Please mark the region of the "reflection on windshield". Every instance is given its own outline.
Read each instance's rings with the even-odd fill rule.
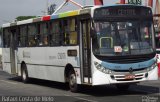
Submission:
[[[115,56],[118,55],[131,55],[146,54],[151,53],[153,52],[152,45],[152,23],[150,22],[95,22],[95,28],[96,32],[93,38],[94,42],[93,43],[93,48],[94,54],[105,55]]]

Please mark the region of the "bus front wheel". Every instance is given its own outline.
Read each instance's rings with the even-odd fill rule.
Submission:
[[[73,92],[77,92],[78,90],[78,86],[76,78],[76,73],[75,75],[74,71],[70,71],[69,76],[69,87],[72,93]]]
[[[28,73],[27,68],[25,64],[22,65],[21,73],[21,77],[23,82],[26,83],[29,81]]]

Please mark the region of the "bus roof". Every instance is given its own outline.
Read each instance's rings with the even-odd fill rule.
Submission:
[[[53,20],[55,19],[69,17],[78,15],[87,14],[91,14],[92,9],[103,7],[107,7],[122,6],[128,6],[126,5],[131,6],[139,6],[137,5],[123,4],[124,5],[120,4],[116,5],[118,4],[114,5],[110,5],[98,6],[94,6],[90,7],[92,6],[86,7],[82,8],[84,9],[70,11],[57,14],[52,15],[48,15],[36,18],[24,20],[23,21],[19,21],[11,23],[7,23],[2,25],[2,28],[11,27],[11,26],[20,25],[32,23],[36,22],[45,21]],[[145,7],[147,6],[143,6],[141,7]]]
[[[48,15],[36,18],[24,20],[23,21],[19,21],[11,23],[7,23],[2,25],[2,28],[11,27],[11,26],[20,25],[32,23],[37,22],[43,21],[47,21],[56,19],[61,18],[69,17],[78,15],[90,13],[91,9],[92,8],[85,8],[85,9],[70,11],[66,12],[52,15]]]

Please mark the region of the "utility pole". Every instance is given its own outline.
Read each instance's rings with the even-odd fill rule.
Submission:
[[[54,13],[57,5],[55,4],[51,4],[48,8],[48,14],[50,15]]]
[[[56,14],[59,10],[63,8],[68,2],[70,2],[75,5],[81,8],[83,8],[83,6],[73,0],[65,0],[54,12],[52,15]]]

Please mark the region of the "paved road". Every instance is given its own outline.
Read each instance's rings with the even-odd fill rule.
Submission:
[[[106,86],[99,86],[93,87],[85,86],[81,86],[81,89],[79,93],[74,93],[70,92],[66,84],[48,81],[33,79],[31,79],[29,84],[25,84],[21,82],[20,78],[16,77],[14,77],[4,72],[0,69],[0,96],[3,96],[3,101],[6,101],[5,98],[7,99],[7,96],[38,96],[42,98],[44,96],[52,96],[50,99],[54,98],[54,102],[157,102],[159,101],[160,102],[160,80],[156,81],[148,82],[144,82],[140,83],[137,85],[132,85],[129,89],[128,91],[120,91],[115,88],[115,87],[110,85]],[[2,97],[0,98],[1,100],[0,101],[2,101]]]

